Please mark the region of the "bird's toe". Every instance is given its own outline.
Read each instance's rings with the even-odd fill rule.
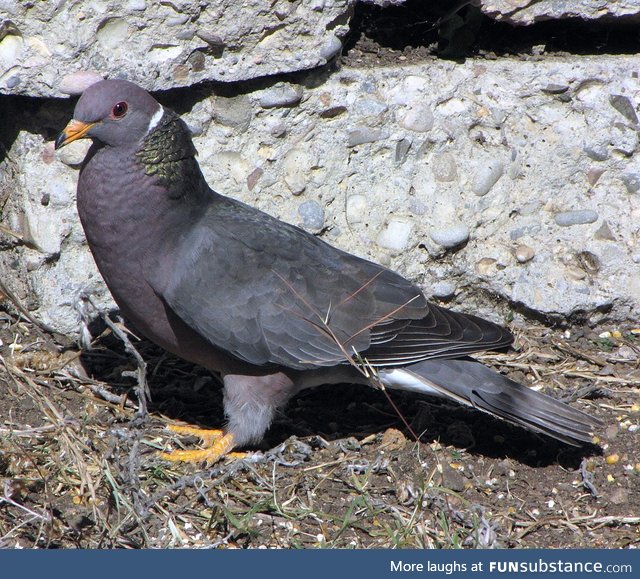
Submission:
[[[245,453],[231,452],[236,445],[232,434],[226,433],[222,430],[202,429],[197,427],[185,425],[169,425],[169,430],[179,434],[197,436],[202,442],[205,448],[189,450],[177,450],[170,452],[165,452],[159,453],[160,458],[173,462],[185,462],[198,463],[205,462],[208,466],[227,456],[237,458],[244,456]]]

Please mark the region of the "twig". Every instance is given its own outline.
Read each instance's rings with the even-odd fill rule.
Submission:
[[[600,367],[604,367],[607,365],[606,361],[586,353],[576,349],[572,347],[565,343],[559,342],[554,344],[557,349],[566,354],[568,354],[578,359],[581,359],[588,362]]]
[[[148,383],[146,378],[147,372],[147,366],[145,361],[129,339],[125,331],[110,319],[107,313],[101,310],[94,301],[92,297],[88,295],[87,299],[100,315],[106,324],[117,338],[123,343],[126,352],[132,356],[136,362],[137,368],[136,372],[122,371],[123,376],[136,378],[137,384],[134,389],[138,402],[138,409],[134,419],[142,419],[146,418],[148,414],[147,401],[151,399]],[[121,317],[118,322],[123,323]]]
[[[594,498],[598,498],[599,495],[595,486],[592,481],[593,481],[593,473],[589,472],[588,468],[588,462],[586,458],[583,458],[580,468],[580,472],[582,477],[582,484],[590,493]]]
[[[111,392],[102,386],[91,384],[83,384],[88,388],[96,395],[108,402],[112,403],[120,407],[136,408],[133,402],[127,398],[126,394],[118,395]]]

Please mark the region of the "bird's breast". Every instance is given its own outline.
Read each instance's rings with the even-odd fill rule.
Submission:
[[[122,313],[143,335],[167,349],[188,359],[193,357],[185,354],[185,349],[198,354],[191,344],[195,339],[190,330],[182,325],[179,320],[171,319],[172,314],[148,282],[148,265],[166,242],[168,222],[174,209],[155,180],[144,173],[140,165],[118,158],[107,151],[103,154],[97,153],[83,166],[78,183],[77,201],[78,211],[93,257],[112,295]],[[185,342],[189,342],[189,347],[185,348]]]

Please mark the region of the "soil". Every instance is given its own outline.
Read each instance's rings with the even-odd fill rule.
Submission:
[[[211,466],[167,462],[157,455],[160,450],[194,446],[196,439],[180,437],[166,428],[169,423],[190,423],[214,429],[224,423],[219,382],[204,370],[171,357],[144,341],[134,343],[146,361],[151,395],[146,414],[137,413],[136,382],[125,374],[136,371],[136,362],[108,330],[88,352],[59,347],[48,335],[5,311],[0,322],[2,364],[0,368],[0,547],[184,547],[189,546],[268,547],[626,547],[640,544],[640,460],[638,438],[640,419],[640,335],[631,328],[612,328],[608,338],[588,330],[556,331],[538,325],[519,329],[515,352],[482,357],[485,361],[518,380],[551,393],[600,418],[605,424],[592,445],[577,449],[531,433],[478,412],[412,395],[347,385],[320,388],[298,395],[278,418],[260,449],[251,449],[245,458],[231,458]]]
[[[637,54],[640,43],[640,32],[633,18],[586,20],[576,18],[543,21],[527,26],[514,26],[506,22],[498,22],[482,14],[479,9],[469,4],[453,11],[451,6],[465,2],[408,0],[401,5],[384,8],[362,3],[357,4],[340,62],[345,66],[356,67],[396,66],[404,64],[417,64],[439,59],[462,61],[466,58],[486,59],[509,58],[538,60],[559,57],[608,54]]]

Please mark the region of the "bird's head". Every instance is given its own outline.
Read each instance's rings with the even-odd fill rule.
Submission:
[[[145,137],[158,125],[164,113],[163,107],[147,92],[135,84],[124,80],[102,80],[88,87],[83,93],[76,105],[73,118],[55,140],[55,148],[58,149],[78,139],[90,138],[112,147],[131,145],[137,143]]]

